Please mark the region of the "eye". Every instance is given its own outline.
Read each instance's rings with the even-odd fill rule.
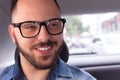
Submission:
[[[51,27],[57,27],[59,25],[58,22],[52,22],[51,25]]]
[[[61,22],[58,20],[53,21],[49,22],[49,26],[55,28],[60,27],[61,26]]]
[[[37,27],[33,25],[28,25],[24,27],[27,29],[35,29]]]
[[[38,28],[36,24],[34,24],[28,23],[30,24],[26,24],[22,25],[24,29],[32,31],[36,30]]]

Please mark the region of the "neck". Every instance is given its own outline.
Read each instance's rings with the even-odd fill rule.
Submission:
[[[21,57],[20,61],[22,70],[27,80],[46,80],[46,78],[47,78],[49,74],[51,69],[47,69],[43,70],[37,69],[26,60],[25,58]]]

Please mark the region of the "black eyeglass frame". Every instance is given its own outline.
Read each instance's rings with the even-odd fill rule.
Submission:
[[[66,20],[65,18],[52,18],[54,19],[50,19],[42,22],[40,21],[26,21],[18,23],[13,23],[11,24],[15,27],[18,27],[22,36],[22,37],[27,38],[31,38],[36,37],[39,33],[42,25],[45,26],[45,27],[47,31],[50,35],[58,35],[62,33],[63,33],[63,31]],[[21,28],[21,25],[25,23],[28,23],[29,22],[35,23],[39,24],[39,28],[40,27],[37,34],[33,36],[28,37],[23,35]],[[63,25],[62,31],[58,33],[54,34],[49,31],[47,27],[47,23],[51,21],[53,21],[54,20],[58,20],[62,21]]]

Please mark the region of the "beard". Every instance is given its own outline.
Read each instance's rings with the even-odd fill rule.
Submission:
[[[16,43],[17,47],[19,50],[19,51],[26,60],[35,68],[41,70],[49,69],[53,67],[57,61],[59,56],[59,53],[62,47],[62,45],[56,50],[52,53],[54,55],[50,56],[42,56],[38,57],[40,58],[44,61],[42,62],[37,62],[35,58],[29,54],[33,54],[32,53],[28,53],[25,49],[25,48],[20,46],[18,40],[15,38]],[[47,45],[54,45],[52,44],[57,45],[57,41],[56,43],[49,40],[48,41],[43,43],[44,42],[38,44]],[[50,62],[46,64],[46,63],[43,62],[47,60],[50,60]],[[34,44],[34,46],[35,46],[35,45]]]

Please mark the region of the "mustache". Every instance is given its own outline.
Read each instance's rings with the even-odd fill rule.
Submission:
[[[54,46],[52,45],[57,45],[57,42],[56,41],[52,41],[48,40],[45,42],[40,42],[34,45],[33,47],[38,46],[42,46],[40,47],[45,46],[52,46],[50,45]]]

